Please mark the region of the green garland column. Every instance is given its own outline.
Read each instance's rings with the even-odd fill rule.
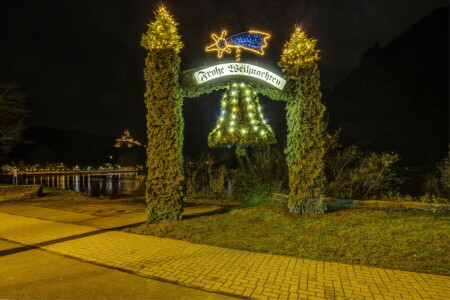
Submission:
[[[164,6],[160,6],[155,13],[155,21],[148,24],[148,30],[141,38],[141,45],[149,51],[145,61],[144,78],[146,82],[145,102],[147,109],[147,132],[148,136],[147,159],[148,174],[147,178],[146,197],[147,204],[148,222],[156,222],[168,220],[180,220],[182,216],[184,195],[184,184],[182,149],[183,143],[183,133],[184,123],[182,113],[182,98],[179,91],[178,83],[180,59],[178,54],[183,46],[177,28],[177,24]]]
[[[324,152],[323,123],[322,119],[326,107],[321,103],[320,80],[320,75],[317,64],[319,50],[315,49],[316,40],[308,38],[297,26],[290,39],[285,45],[279,64],[285,73],[286,78],[290,81],[291,90],[293,98],[286,104],[288,130],[286,151],[289,170],[289,180],[290,192],[288,205],[290,212],[300,214],[320,214],[324,213],[323,197],[324,193],[324,176],[323,172],[324,166],[323,160]]]

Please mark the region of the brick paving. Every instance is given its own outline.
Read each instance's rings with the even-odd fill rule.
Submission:
[[[140,275],[163,280],[191,287],[248,298],[261,299],[445,299],[450,299],[450,277],[430,274],[394,270],[304,259],[222,248],[175,240],[100,229],[89,226],[72,224],[8,214],[0,213],[0,238],[22,244],[40,248],[51,252],[131,272]],[[0,257],[7,254],[0,251]]]

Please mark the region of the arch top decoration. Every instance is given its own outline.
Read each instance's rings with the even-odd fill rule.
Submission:
[[[270,34],[260,31],[251,30],[239,33],[226,37],[227,31],[223,30],[220,37],[215,34],[211,35],[213,42],[205,48],[206,53],[216,51],[219,59],[225,54],[230,54],[235,49],[235,62],[229,61],[201,67],[186,71],[182,73],[180,80],[181,91],[184,97],[196,97],[202,94],[229,87],[231,83],[238,81],[240,82],[244,81],[252,85],[256,91],[274,100],[283,100],[287,101],[291,98],[289,84],[283,76],[277,74],[272,71],[260,66],[248,63],[241,62],[241,53],[243,50],[259,55],[264,55],[264,50],[268,45],[268,41]]]
[[[200,85],[211,80],[222,77],[227,76],[243,76],[257,79],[262,81],[268,84],[269,86],[274,87],[282,91],[286,83],[286,80],[280,76],[268,70],[252,64],[237,62],[231,63],[225,63],[212,66],[199,70],[193,73],[193,76],[197,84]]]
[[[180,79],[180,88],[183,97],[192,98],[218,90],[225,89],[233,82],[242,81],[252,84],[257,91],[263,95],[275,100],[279,100],[288,101],[291,97],[291,84],[283,77],[265,68],[253,64],[238,62],[227,62],[196,68],[182,72]]]

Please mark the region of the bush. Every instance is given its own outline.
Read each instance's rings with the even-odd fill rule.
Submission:
[[[186,158],[185,171],[185,177],[187,189],[187,193],[191,198],[205,198],[224,201],[228,198],[226,186],[227,181],[229,181],[228,176],[229,172],[225,165],[219,165],[210,154],[202,154],[195,158]]]
[[[262,187],[260,187],[244,195],[244,200],[241,206],[239,207],[249,207],[256,206],[268,201],[270,198],[270,193],[275,192],[276,192],[276,188]]]
[[[250,196],[254,191],[262,188],[269,189],[274,192],[279,191],[286,190],[288,183],[288,174],[286,160],[281,146],[273,145],[259,145],[247,150],[246,155],[237,158],[239,167],[233,171],[232,177],[233,197],[243,203],[247,202],[251,197]]]
[[[444,158],[440,163],[436,164],[436,171],[434,174],[430,174],[425,177],[424,187],[425,195],[421,197],[421,201],[425,202],[434,203],[450,203],[450,198],[449,200],[450,192],[450,166],[448,158]]]
[[[386,153],[378,154],[372,152],[365,154],[355,146],[352,146],[340,151],[336,151],[326,156],[326,170],[327,180],[326,191],[328,196],[343,198],[352,198],[367,199],[373,197],[377,197],[383,193],[392,189],[397,184],[401,183],[403,179],[398,177],[393,167],[398,161],[400,157],[396,154]]]
[[[225,178],[227,174],[227,170],[225,166],[224,165],[220,165],[217,169],[211,171],[210,174],[210,187],[213,193],[217,195],[219,197],[223,197],[226,191],[225,186]]]
[[[203,153],[199,156],[194,158],[186,158],[185,169],[185,178],[187,189],[187,195],[197,195],[203,193],[209,185],[208,170],[210,170],[214,162],[213,158],[209,155]]]

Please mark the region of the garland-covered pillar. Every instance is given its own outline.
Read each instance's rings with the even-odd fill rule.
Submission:
[[[290,192],[288,205],[290,212],[300,214],[319,214],[324,213],[323,197],[324,193],[324,176],[323,172],[324,166],[323,160],[324,152],[323,122],[322,120],[325,108],[321,102],[320,81],[320,75],[317,64],[319,50],[315,49],[316,40],[308,38],[300,28],[296,27],[290,39],[285,45],[279,64],[285,73],[286,78],[290,81],[292,99],[286,104],[288,129],[286,155],[289,172],[289,182]]]
[[[177,29],[177,24],[164,6],[160,6],[155,13],[155,21],[149,23],[147,32],[142,36],[141,45],[149,51],[145,61],[144,77],[146,81],[145,104],[147,108],[147,132],[148,136],[147,161],[148,174],[146,185],[146,194],[148,222],[156,222],[168,220],[179,220],[182,216],[182,208],[184,197],[184,183],[182,150],[183,142],[183,131],[184,123],[182,113],[182,98],[179,91],[178,83],[180,59],[179,53],[183,45]]]

